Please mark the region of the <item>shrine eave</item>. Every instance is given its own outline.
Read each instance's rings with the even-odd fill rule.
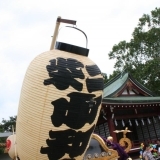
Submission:
[[[118,105],[123,104],[133,104],[131,105],[138,104],[157,104],[155,103],[159,104],[160,102],[160,97],[116,97],[114,98],[103,98],[102,103],[103,104],[120,104]]]

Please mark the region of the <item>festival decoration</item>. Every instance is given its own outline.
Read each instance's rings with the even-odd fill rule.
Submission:
[[[39,55],[32,61],[27,70],[22,87],[18,111],[16,126],[16,143],[17,155],[20,160],[29,160],[34,159],[43,160],[71,159],[82,160],[85,152],[90,141],[91,136],[97,122],[101,106],[103,83],[103,77],[100,70],[96,64],[87,57],[89,51],[88,49],[61,42],[57,42],[54,50],[54,46],[60,22],[75,24],[75,21],[62,19],[58,16],[54,35],[50,50]],[[74,27],[72,27],[75,29],[80,30]]]
[[[123,139],[122,137],[119,141],[119,144],[123,147],[125,147],[125,151],[127,154],[130,150],[132,146],[130,139],[126,137],[126,135],[128,132],[132,132],[130,130],[129,131],[127,126],[125,129],[126,130],[116,130],[112,132],[118,133],[123,132]],[[127,143],[127,147],[126,145]]]
[[[96,134],[92,134],[91,140],[88,149],[87,147],[87,151],[85,153],[83,160],[115,160],[119,158],[118,153],[116,150],[111,149],[110,150],[107,146],[104,141],[100,136]]]
[[[109,148],[117,151],[119,156],[119,159],[128,159],[126,160],[131,159],[128,155],[124,149],[124,146],[121,146],[121,144],[114,142],[113,137],[112,136],[108,136],[107,139],[103,138],[103,139],[105,142],[107,147]],[[116,131],[117,133],[117,130]]]

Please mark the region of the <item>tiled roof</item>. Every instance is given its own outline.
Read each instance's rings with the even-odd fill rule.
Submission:
[[[0,137],[7,137],[13,134],[12,132],[2,132],[4,133],[0,133]]]
[[[104,86],[103,93],[103,97],[112,97],[112,95],[118,90],[122,88],[120,87],[124,87],[123,86],[127,80],[128,78],[128,73],[123,74],[125,75],[120,74],[118,75],[113,79],[106,84]]]
[[[152,97],[154,96],[154,93],[141,84],[135,79],[126,71],[123,72],[119,74],[111,80],[104,85],[103,94],[103,98],[114,97],[114,95],[122,89],[126,84],[129,79],[139,88],[148,95]]]

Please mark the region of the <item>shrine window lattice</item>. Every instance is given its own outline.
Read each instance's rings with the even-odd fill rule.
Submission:
[[[102,137],[107,138],[109,136],[110,136],[108,125],[108,123],[106,122],[104,123],[103,123],[95,127],[94,133],[98,134],[99,135]]]
[[[134,146],[135,145],[136,147],[136,143],[138,147],[141,142],[153,143],[158,139],[160,139],[160,117],[149,117],[149,118],[131,119],[130,118],[131,125],[128,121],[130,120],[123,120],[124,121],[124,125],[122,124],[122,120],[118,120],[117,121],[117,127],[115,124],[115,130],[121,130],[126,128],[124,127],[129,127],[127,128],[133,132],[128,133],[127,136],[129,138],[130,138]],[[102,137],[106,138],[112,134],[109,132],[108,123],[106,122],[98,125],[97,125],[94,131],[94,132]],[[117,138],[118,142],[123,136],[122,133],[118,133],[120,134],[117,134]],[[137,120],[137,123],[134,121]]]

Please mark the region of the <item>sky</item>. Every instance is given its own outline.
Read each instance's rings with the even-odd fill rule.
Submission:
[[[100,70],[108,75],[112,73],[115,61],[108,58],[108,54],[112,49],[113,45],[118,43],[123,40],[129,41],[132,33],[138,23],[138,19],[144,14],[150,14],[150,11],[153,10],[160,5],[159,0],[114,0],[110,1],[106,0],[64,0],[44,0],[46,1],[38,0],[0,0],[0,123],[3,118],[8,120],[10,116],[17,115],[22,84],[27,68],[32,60],[38,55],[46,51],[49,51],[57,17],[60,16],[64,19],[76,20],[77,27],[85,32],[88,38],[89,58],[99,66]],[[61,41],[84,47],[86,47],[86,40],[82,33],[65,27],[68,24],[61,24],[58,37],[58,41]]]

